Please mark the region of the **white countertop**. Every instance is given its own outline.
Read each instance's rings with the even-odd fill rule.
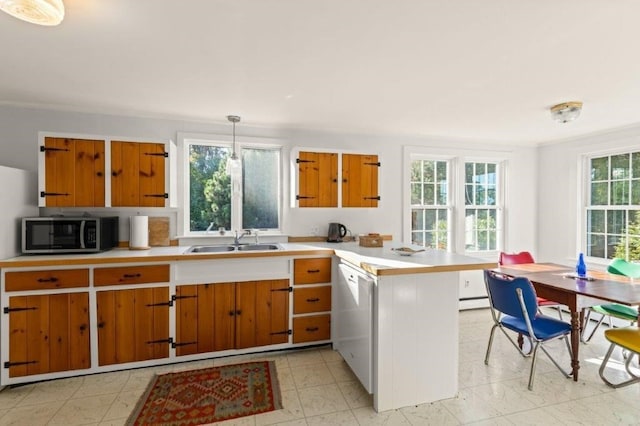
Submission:
[[[495,262],[487,263],[485,260],[438,250],[427,249],[411,256],[401,256],[390,249],[404,246],[401,244],[386,240],[383,247],[361,247],[355,242],[333,243],[320,242],[306,243],[278,243],[283,250],[212,253],[185,253],[190,246],[153,247],[147,250],[114,249],[109,251],[91,254],[28,255],[20,256],[0,261],[0,267],[28,267],[117,263],[124,263],[223,259],[285,256],[328,255],[333,254],[373,274],[380,275],[438,272],[458,270],[483,269],[496,266]]]

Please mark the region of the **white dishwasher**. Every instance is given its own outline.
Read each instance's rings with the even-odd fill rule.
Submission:
[[[334,346],[342,356],[368,392],[372,393],[373,373],[373,349],[372,345],[373,323],[372,309],[373,305],[373,293],[374,279],[365,272],[345,263],[340,263],[335,301],[335,313],[334,317],[335,327]]]

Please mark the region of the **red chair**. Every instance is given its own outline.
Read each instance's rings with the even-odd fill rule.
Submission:
[[[499,265],[501,266],[530,263],[535,263],[533,256],[527,250],[522,252],[512,254],[501,252],[499,258]],[[558,311],[558,313],[560,320],[563,320],[561,307],[562,305],[557,302],[542,298],[537,296],[538,306],[541,307],[555,307]]]

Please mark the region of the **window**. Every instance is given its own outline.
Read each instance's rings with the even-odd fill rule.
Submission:
[[[464,252],[483,253],[499,251],[503,242],[501,194],[502,188],[501,163],[497,161],[467,161],[462,157],[449,157],[426,154],[411,153],[408,157],[410,168],[408,179],[410,200],[408,225],[404,231],[409,233],[412,244],[455,252]]]
[[[185,167],[188,171],[188,180],[185,184],[185,204],[184,213],[185,232],[196,233],[210,229],[216,231],[220,228],[227,230],[251,229],[270,230],[280,230],[280,179],[281,171],[280,148],[272,146],[255,146],[238,144],[238,152],[241,159],[241,173],[227,173],[227,160],[233,151],[231,145],[224,142],[184,138]]]
[[[630,152],[620,154],[592,157],[588,159],[588,200],[586,208],[586,252],[588,256],[608,259],[619,257],[628,260],[640,260],[640,152]]]
[[[449,233],[451,228],[450,222],[449,180],[449,162],[421,159],[411,161],[411,240],[413,244],[421,245],[427,247],[448,250]]]
[[[466,162],[465,167],[465,251],[496,251],[498,234],[497,177],[497,163],[482,163]]]

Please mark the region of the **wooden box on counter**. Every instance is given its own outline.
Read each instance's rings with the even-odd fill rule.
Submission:
[[[383,247],[383,237],[379,234],[369,234],[367,235],[359,235],[359,245],[365,247]]]

